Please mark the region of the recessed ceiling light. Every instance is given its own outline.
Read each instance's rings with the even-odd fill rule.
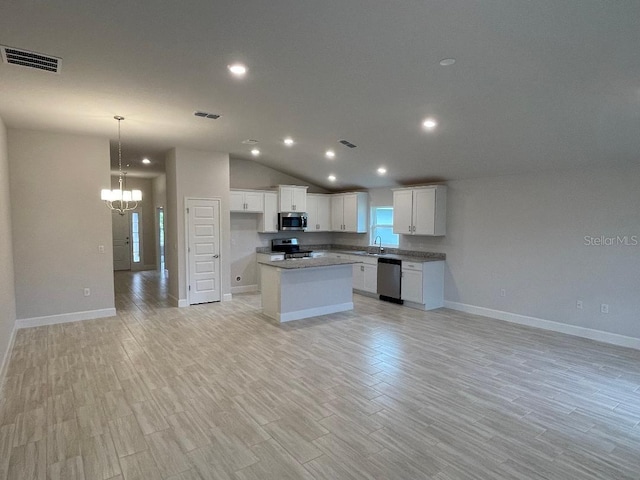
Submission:
[[[383,175],[387,173],[387,169],[383,167],[379,167],[377,170],[377,172],[379,175]]]
[[[234,75],[238,77],[241,77],[245,75],[247,71],[247,67],[244,65],[240,63],[237,63],[229,65],[228,64],[228,68],[230,72]]]
[[[448,66],[452,65],[457,61],[453,58],[445,58],[440,61],[440,65],[443,66]]]
[[[260,155],[260,150],[256,148],[251,150],[251,154],[254,156],[256,156]]]
[[[288,146],[292,146],[294,144],[294,140],[292,138],[288,137],[284,139],[284,144]]]
[[[437,123],[433,118],[428,118],[423,121],[423,127],[428,130],[431,130],[435,129],[438,124]]]
[[[336,176],[334,175],[329,175],[328,178],[328,180],[332,182],[336,181]]]
[[[327,150],[325,153],[325,155],[326,157],[331,159],[335,158],[335,152],[332,150]]]
[[[142,161],[143,164],[150,164],[151,162],[148,158],[144,158]]]

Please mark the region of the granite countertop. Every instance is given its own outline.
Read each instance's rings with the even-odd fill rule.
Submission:
[[[352,255],[359,255],[364,257],[397,259],[403,261],[420,263],[446,260],[446,255],[442,253],[419,251],[404,250],[395,248],[385,248],[385,253],[382,255],[370,255],[369,253],[378,251],[378,247],[360,247],[348,245],[322,244],[305,244],[300,246],[305,250],[320,251],[324,251],[330,253],[340,253]],[[256,248],[256,253],[282,253],[280,252],[272,252],[270,247],[260,247]]]
[[[358,256],[368,257],[375,258],[384,258],[395,259],[403,261],[420,263],[427,262],[439,261],[443,261],[446,259],[439,256],[419,256],[400,254],[387,254],[385,253],[381,255],[372,255],[366,251],[333,250],[330,250],[330,252],[340,253]]]
[[[346,259],[342,259],[323,257],[315,258],[291,259],[278,261],[258,261],[259,264],[285,269],[299,269],[303,268],[326,267],[341,265],[345,265],[357,263],[361,263],[356,261]]]

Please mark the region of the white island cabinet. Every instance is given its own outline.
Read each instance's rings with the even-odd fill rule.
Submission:
[[[262,312],[267,316],[280,322],[284,322],[334,313],[353,309],[352,278],[352,260],[324,257],[312,259],[297,259],[278,261],[260,261]]]

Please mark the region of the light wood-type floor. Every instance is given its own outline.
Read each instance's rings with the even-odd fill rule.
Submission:
[[[118,317],[20,330],[12,354],[0,412],[0,479],[232,479],[239,480],[328,479],[640,479],[640,352],[518,326],[443,309],[427,313],[355,295],[355,311],[278,325],[261,316],[256,295],[236,295],[233,301],[179,309],[169,307],[162,295],[166,286],[154,272],[116,274]]]

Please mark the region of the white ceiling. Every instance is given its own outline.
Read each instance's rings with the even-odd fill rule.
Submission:
[[[0,6],[0,43],[63,58],[62,73],[57,75],[0,63],[0,114],[9,127],[103,135],[116,139],[116,114],[127,117],[122,126],[125,161],[133,163],[126,149],[160,163],[163,152],[175,145],[228,152],[233,156],[250,159],[250,146],[241,144],[242,139],[258,138],[262,163],[329,188],[369,187],[546,170],[636,164],[640,161],[640,0],[424,0],[326,0],[313,2],[296,0],[191,1],[149,0],[108,2],[93,0],[11,0]],[[225,66],[235,61],[245,62],[250,71],[242,81],[231,77]],[[430,134],[420,128],[423,118],[435,116],[440,126]],[[222,114],[218,121],[193,117],[195,109]],[[336,142],[344,138],[359,146],[351,151]],[[298,142],[290,149],[281,143],[288,134]],[[450,56],[457,60],[453,66],[439,66],[439,61]],[[336,150],[336,160],[327,160],[323,153],[329,148]],[[381,164],[389,168],[386,178],[375,174]],[[326,180],[331,172],[339,178],[334,185]]]

